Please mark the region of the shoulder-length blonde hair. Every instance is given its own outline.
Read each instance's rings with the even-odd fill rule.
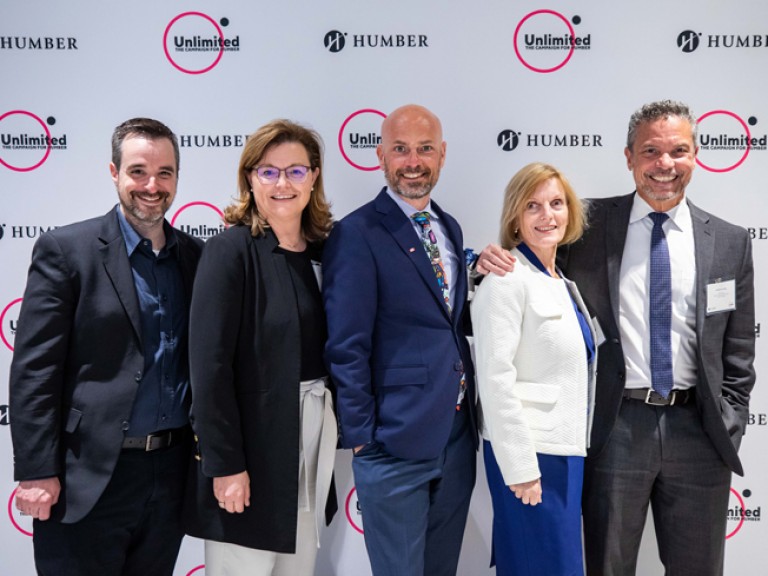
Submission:
[[[233,203],[224,210],[224,220],[231,225],[249,225],[253,236],[263,235],[269,224],[259,212],[252,193],[248,175],[259,163],[270,148],[284,143],[293,142],[301,144],[307,152],[311,169],[319,171],[310,195],[310,199],[302,215],[302,232],[307,240],[314,241],[326,238],[332,226],[332,215],[324,191],[322,161],[323,147],[321,138],[317,132],[289,120],[277,119],[261,127],[247,139],[241,155],[238,170],[238,180],[239,194]]]
[[[556,179],[562,186],[568,208],[568,224],[561,245],[572,243],[579,239],[582,235],[586,226],[586,217],[584,207],[566,178],[558,169],[551,165],[539,162],[535,162],[525,166],[514,175],[506,187],[501,220],[500,243],[504,249],[510,249],[521,243],[522,239],[518,234],[522,217],[527,202],[541,184],[552,178]]]

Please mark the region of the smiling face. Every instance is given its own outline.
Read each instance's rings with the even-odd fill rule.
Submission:
[[[127,136],[123,142],[119,171],[114,163],[110,163],[110,171],[118,193],[121,209],[127,220],[138,232],[146,234],[147,230],[161,225],[165,214],[170,207],[176,195],[178,176],[176,159],[172,142],[166,138],[149,139],[141,136]]]
[[[269,148],[258,163],[260,167],[269,166],[281,170],[276,183],[263,183],[258,177],[255,169],[248,172],[248,178],[259,214],[272,226],[281,223],[300,225],[302,212],[309,202],[314,183],[319,173],[319,169],[310,170],[304,182],[295,182],[286,177],[285,169],[292,166],[311,166],[309,156],[304,146],[297,142],[285,142]]]
[[[638,193],[655,211],[667,211],[683,201],[685,189],[691,178],[695,165],[695,158],[698,150],[694,143],[692,128],[688,121],[675,115],[638,125],[633,147],[624,149],[628,167],[632,171]]]
[[[431,112],[419,106],[410,105],[398,109],[391,113],[382,124],[381,144],[377,147],[377,154],[389,188],[418,209],[424,209],[429,199],[429,195],[436,184],[444,162],[446,146],[442,139],[442,132],[440,122]]]
[[[557,178],[549,178],[539,185],[524,204],[520,220],[519,235],[525,243],[545,265],[554,264],[555,255],[558,244],[562,241],[567,229],[569,212],[564,189]]]

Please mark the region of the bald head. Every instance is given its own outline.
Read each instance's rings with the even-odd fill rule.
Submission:
[[[381,131],[381,143],[377,149],[378,158],[390,189],[418,209],[423,209],[429,201],[429,195],[436,184],[444,162],[446,145],[442,138],[442,127],[439,119],[430,111],[422,106],[410,104],[396,109],[383,121]]]
[[[419,125],[434,132],[438,141],[442,143],[442,128],[440,120],[436,115],[426,108],[422,106],[414,104],[410,104],[399,107],[388,115],[382,123],[381,134],[383,140],[391,138],[393,132],[397,132],[399,127],[408,127],[414,125]]]

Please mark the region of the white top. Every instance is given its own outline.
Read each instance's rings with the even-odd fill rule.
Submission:
[[[487,275],[477,289],[471,306],[482,436],[490,442],[506,485],[531,481],[540,477],[536,453],[585,456],[588,443],[594,399],[594,370],[589,370],[585,343],[569,290],[585,316],[594,336],[594,331],[583,303],[573,283],[550,277],[539,270],[515,248],[512,252],[517,261],[514,271],[504,276]]]
[[[636,194],[630,216],[622,262],[619,289],[619,327],[626,365],[626,388],[651,388],[650,360],[649,295],[650,244],[653,222],[647,215],[654,210]],[[663,226],[667,241],[670,257],[672,299],[671,338],[674,384],[674,389],[686,389],[695,385],[697,378],[696,360],[695,305],[696,272],[693,230],[690,209],[684,201],[666,213],[670,216]]]

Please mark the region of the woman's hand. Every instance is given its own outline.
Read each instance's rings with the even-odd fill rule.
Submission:
[[[518,499],[522,500],[523,504],[534,506],[537,504],[542,502],[542,491],[540,478],[533,481],[517,484],[510,485],[509,487]]]
[[[221,477],[215,477],[213,481],[213,491],[220,508],[225,510],[230,513],[242,513],[246,507],[250,506],[250,480],[247,471],[233,475]]]

